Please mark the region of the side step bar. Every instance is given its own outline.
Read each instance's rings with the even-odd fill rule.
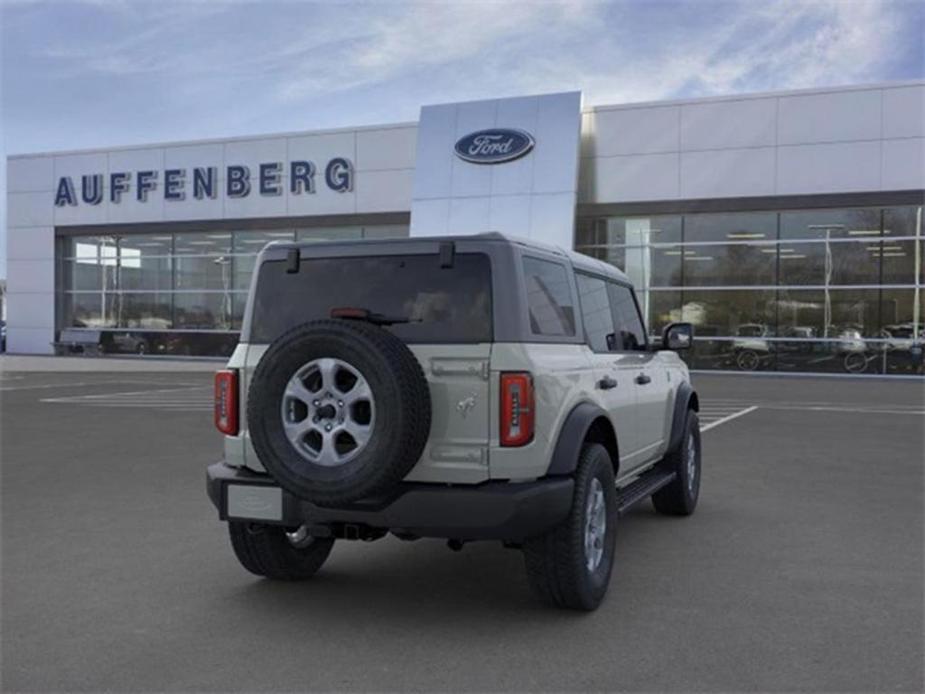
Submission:
[[[650,496],[674,480],[677,473],[673,471],[667,471],[656,466],[643,474],[629,485],[618,490],[618,515],[622,516],[631,509],[634,505]]]

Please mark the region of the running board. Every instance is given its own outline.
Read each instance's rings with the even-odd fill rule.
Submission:
[[[656,467],[644,473],[632,483],[618,490],[618,515],[623,515],[630,510],[633,506],[659,490],[674,480],[677,473],[673,471],[665,471]]]

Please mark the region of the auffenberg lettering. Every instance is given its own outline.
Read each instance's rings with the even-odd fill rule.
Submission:
[[[55,189],[54,205],[58,207],[85,205],[99,205],[107,197],[104,185],[108,177],[108,201],[113,204],[120,204],[130,192],[138,203],[147,203],[155,192],[162,189],[158,196],[169,201],[216,199],[220,194],[219,167],[198,167],[114,172],[85,174],[78,177],[60,176]],[[265,196],[280,196],[288,189],[289,195],[314,195],[317,191],[315,179],[319,169],[313,161],[301,159],[287,162],[266,162],[258,164],[256,168],[241,164],[231,164],[224,168],[224,194],[230,198],[243,198],[255,193]],[[354,166],[348,158],[333,157],[321,169],[323,182],[319,184],[336,193],[352,192],[354,186]],[[480,153],[506,153],[512,146],[510,142],[492,142],[482,143],[487,149]]]

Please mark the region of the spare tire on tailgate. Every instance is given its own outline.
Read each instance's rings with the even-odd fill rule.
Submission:
[[[431,403],[428,385],[420,364],[405,344],[391,333],[366,322],[333,319],[311,321],[285,332],[270,345],[258,364],[250,384],[247,405],[247,423],[255,451],[266,469],[285,490],[318,505],[334,506],[383,495],[409,472],[421,455],[429,435],[431,420]]]

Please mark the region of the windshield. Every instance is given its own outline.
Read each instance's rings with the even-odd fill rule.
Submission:
[[[408,343],[467,343],[490,342],[492,338],[490,260],[486,255],[477,253],[463,254],[457,253],[451,268],[441,268],[438,254],[334,258],[302,258],[298,273],[286,273],[286,261],[267,261],[260,268],[255,292],[249,342],[268,343],[290,328],[310,320],[331,318],[331,309],[354,308],[406,321],[383,327]]]
[[[744,337],[761,337],[766,334],[766,330],[764,326],[758,325],[746,325],[738,327],[738,335]]]

